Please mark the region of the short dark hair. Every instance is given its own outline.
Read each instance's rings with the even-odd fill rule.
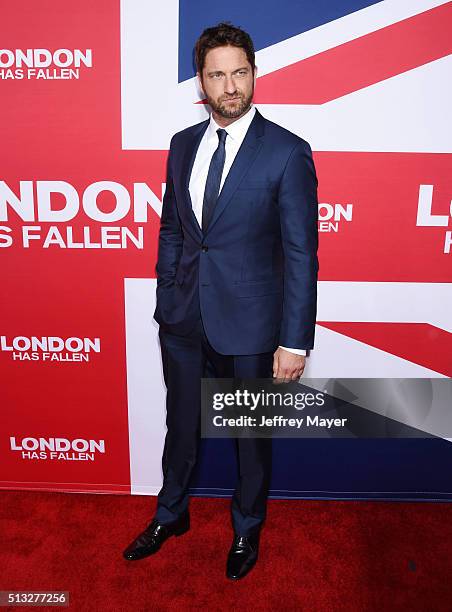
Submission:
[[[205,63],[205,58],[208,51],[214,48],[228,45],[242,48],[245,52],[248,60],[254,72],[255,68],[255,52],[253,43],[250,35],[239,27],[233,25],[229,22],[222,22],[215,26],[207,28],[202,32],[195,45],[195,57],[197,68],[201,76]]]

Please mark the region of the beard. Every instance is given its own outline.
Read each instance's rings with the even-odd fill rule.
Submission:
[[[216,113],[222,117],[228,119],[237,118],[244,114],[249,108],[251,104],[253,96],[253,91],[247,96],[238,91],[232,96],[227,97],[223,96],[216,100],[206,95],[207,102]],[[234,98],[237,98],[234,104],[227,104],[226,101]]]

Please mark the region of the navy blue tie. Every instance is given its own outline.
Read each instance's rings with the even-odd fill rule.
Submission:
[[[214,210],[218,197],[220,189],[221,179],[225,161],[225,143],[227,132],[223,129],[218,129],[217,132],[219,140],[218,146],[211,159],[204,193],[202,215],[202,229],[204,233],[206,232]]]

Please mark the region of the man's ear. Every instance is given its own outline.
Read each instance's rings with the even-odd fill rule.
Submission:
[[[198,80],[198,84],[202,94],[205,95],[205,92],[203,88],[201,74],[200,76],[199,70],[196,74]]]
[[[254,81],[254,86],[256,83],[257,73],[258,69],[256,65],[254,68],[254,75],[253,73]]]

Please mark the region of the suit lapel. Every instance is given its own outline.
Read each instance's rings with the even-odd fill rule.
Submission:
[[[189,187],[189,182],[195,159],[201,140],[209,124],[209,120],[207,120],[200,124],[198,129],[194,134],[190,135],[190,139],[187,143],[182,163],[181,173],[182,191],[184,195],[188,209],[188,212],[194,226],[198,233],[203,234],[193,210]]]
[[[230,201],[241,180],[249,168],[259,152],[264,134],[264,119],[260,113],[256,110],[255,116],[252,121],[227,176],[214,209],[207,231],[207,233],[211,230],[214,225]]]

